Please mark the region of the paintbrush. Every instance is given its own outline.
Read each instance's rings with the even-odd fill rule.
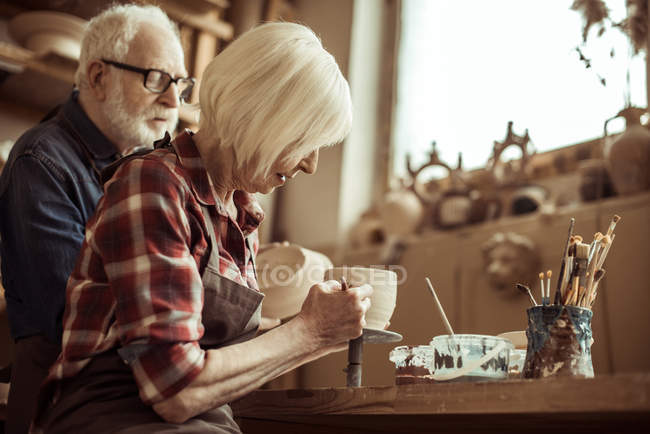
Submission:
[[[600,241],[601,241],[604,236],[602,233],[598,232],[594,235],[594,239],[590,245],[589,256],[588,264],[591,264],[593,260],[597,257],[599,249],[601,245]]]
[[[587,265],[589,253],[589,244],[579,242],[576,246],[576,260],[575,258],[576,266],[574,272],[574,276],[579,279],[579,286],[585,286],[586,282]]]
[[[621,217],[617,215],[615,215],[612,219],[609,226],[607,233],[608,236],[612,237],[614,229],[617,223],[620,221]]]
[[[437,306],[445,327],[449,335],[454,336],[454,332],[448,320],[443,308],[433,287],[429,278],[425,278],[428,287],[435,300]]]
[[[563,278],[565,271],[569,248],[575,224],[575,218],[571,218],[568,233],[567,241],[563,252],[561,264],[558,281],[556,289],[556,293],[554,299],[554,304],[558,304],[561,302],[562,294],[562,290]]]
[[[586,291],[585,287],[583,286],[579,286],[579,289],[577,295],[575,304],[576,306],[580,306],[582,305],[582,301],[585,295]]]
[[[571,288],[567,290],[566,294],[563,300],[563,304],[566,305],[570,305],[574,295],[577,290],[576,286],[572,284],[571,283]],[[573,282],[578,282],[574,280]]]
[[[542,272],[540,272],[538,276],[540,280],[540,281],[541,301],[542,305],[546,305],[545,295],[544,280],[544,273]]]
[[[566,266],[564,271],[564,275],[562,279],[561,294],[560,301],[564,300],[565,295],[569,292],[570,280],[573,272],[574,256],[568,256],[566,263]]]
[[[589,303],[590,309],[593,305],[595,301],[597,294],[598,285],[600,281],[601,281],[605,274],[606,270],[602,269],[598,269],[596,273],[594,280],[591,296]]]
[[[547,278],[546,287],[546,300],[547,304],[550,304],[550,292],[551,284],[552,270],[548,270],[546,274]]]
[[[607,243],[608,237],[604,236],[600,233],[597,233],[594,241],[592,244],[592,249],[593,249],[590,253],[588,264],[588,269],[587,273],[589,277],[587,279],[586,289],[587,293],[585,302],[586,300],[587,304],[591,299],[593,291],[593,285],[596,273],[599,268],[598,266],[599,258],[599,254],[601,247],[605,247],[609,244]]]
[[[598,269],[602,268],[603,265],[606,257],[612,245],[615,238],[616,234],[613,234],[610,240],[609,235],[604,236],[605,243],[606,243],[601,254],[598,259],[597,267]]]
[[[527,293],[534,307],[538,305],[531,292],[530,288],[525,285],[518,283],[516,283],[516,288],[522,292]]]

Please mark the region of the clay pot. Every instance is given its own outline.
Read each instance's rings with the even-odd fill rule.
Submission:
[[[365,317],[366,323],[366,328],[377,329],[383,330],[388,323],[392,315],[396,305],[397,283],[397,276],[395,272],[388,270],[371,268],[355,267],[338,267],[327,270],[324,275],[324,280],[335,280],[339,281],[343,276],[351,287],[355,287],[366,283],[371,285],[374,290],[371,298],[371,307],[366,313]]]
[[[387,235],[402,236],[416,232],[422,222],[423,212],[423,206],[419,198],[411,191],[405,190],[387,192],[383,203],[379,210],[379,216],[383,230]]]
[[[641,108],[629,107],[618,113],[616,117],[624,117],[626,121],[626,131],[614,141],[605,147],[605,156],[608,163],[609,172],[616,191],[621,195],[637,193],[650,188],[650,132],[640,122],[641,116],[646,112]],[[607,124],[608,120],[605,124],[605,134],[607,134]]]
[[[591,159],[580,162],[578,170],[579,170],[581,183],[579,189],[581,199],[585,202],[593,201],[608,197],[615,196],[614,188],[611,182],[605,161],[597,159]]]
[[[386,240],[386,235],[382,222],[375,212],[366,212],[360,217],[359,221],[350,228],[348,238],[351,247],[356,249],[368,247],[381,244]]]
[[[256,268],[260,290],[266,295],[262,304],[262,313],[264,317],[284,319],[295,315],[299,312],[311,286],[322,281],[323,272],[333,266],[332,262],[323,254],[291,244],[272,247],[257,255]]]

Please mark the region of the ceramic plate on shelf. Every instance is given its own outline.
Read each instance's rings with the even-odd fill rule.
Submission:
[[[64,13],[52,11],[35,11],[18,14],[9,21],[8,27],[9,35],[20,45],[39,54],[44,54],[48,52],[52,52],[71,59],[79,59],[81,40],[87,21],[79,17]]]

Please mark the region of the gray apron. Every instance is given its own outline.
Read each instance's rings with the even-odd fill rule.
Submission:
[[[128,363],[137,353],[130,352],[123,348],[110,350],[97,356],[77,375],[60,383],[60,394],[56,404],[43,412],[38,420],[38,428],[32,432],[59,433],[90,433],[94,434],[113,433],[241,433],[234,421],[230,407],[225,405],[197,416],[181,424],[166,423],[152,408],[141,401],[133,375]],[[236,283],[219,275],[219,246],[221,242],[215,234],[212,217],[216,217],[216,207],[202,207],[210,240],[210,257],[202,273],[204,292],[204,305],[202,311],[202,322],[206,331],[199,343],[203,349],[213,349],[237,343],[253,338],[257,332],[261,317],[261,303],[264,295],[257,291]],[[48,399],[41,394],[41,399]]]

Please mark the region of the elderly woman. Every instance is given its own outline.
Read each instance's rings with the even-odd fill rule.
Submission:
[[[372,288],[366,285],[342,292],[340,284],[331,280],[312,287],[300,313],[289,322],[256,337],[263,295],[258,291],[253,261],[258,247],[256,228],[264,216],[250,193],[268,193],[301,171],[310,174],[316,171],[319,148],[340,142],[351,128],[350,90],[333,57],[325,51],[313,32],[299,24],[275,23],[258,26],[232,43],[206,67],[200,91],[200,130],[194,134],[186,130],[172,142],[168,138],[157,143],[155,150],[125,158],[103,174],[105,194],[88,226],[82,250],[68,284],[62,351],[42,389],[36,428],[48,433],[69,432],[239,432],[227,403],[253,390],[286,371],[344,347],[347,341],[361,334]],[[173,80],[166,92],[178,92]]]

